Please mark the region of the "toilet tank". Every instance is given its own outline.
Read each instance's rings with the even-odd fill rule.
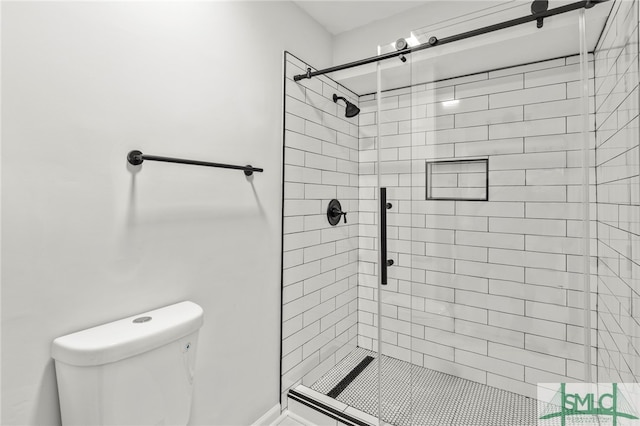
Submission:
[[[132,426],[155,425],[186,425],[189,421],[199,327],[203,325],[203,309],[193,302],[186,301],[57,338],[52,342],[52,355],[55,365],[63,425],[123,425]]]

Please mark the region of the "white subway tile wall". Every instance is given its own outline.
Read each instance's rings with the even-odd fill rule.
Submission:
[[[283,405],[287,402],[286,391],[299,384],[311,385],[357,346],[357,275],[359,226],[358,213],[359,184],[358,173],[358,117],[348,118],[344,117],[345,107],[343,102],[334,103],[331,96],[335,93],[358,105],[358,96],[326,77],[319,77],[295,83],[292,76],[305,73],[308,65],[286,52],[284,158],[283,299],[282,383]],[[347,214],[347,224],[341,222],[333,228],[327,221],[326,211],[328,202],[336,197]]]
[[[596,128],[597,132],[596,144],[598,263],[598,382],[636,382],[640,380],[640,349],[638,320],[640,313],[639,289],[640,285],[640,221],[639,148],[640,134],[638,124],[639,103],[638,80],[638,1],[616,1],[595,53]]]
[[[583,336],[569,329],[583,326],[582,299],[572,302],[582,288],[581,173],[580,151],[583,143],[579,126],[569,124],[580,117],[580,92],[570,88],[580,80],[580,70],[573,56],[483,74],[482,81],[466,82],[467,77],[385,92],[380,118],[385,127],[381,139],[381,185],[388,187],[388,198],[393,207],[388,212],[389,257],[396,262],[389,270],[389,284],[382,294],[382,353],[414,363],[534,397],[537,382],[583,380],[584,370],[568,363],[583,361],[582,345],[572,340]],[[358,346],[378,351],[376,327],[378,323],[376,279],[377,266],[375,166],[377,142],[375,132],[377,99],[372,95],[359,99],[367,129],[360,129],[360,228],[359,237]],[[489,158],[489,202],[425,200],[426,161],[464,159]],[[442,173],[438,177],[438,191],[449,194],[460,184],[460,175]],[[593,155],[595,136],[591,131],[588,142]],[[595,167],[591,169],[591,183],[595,190]],[[594,98],[590,97],[590,112],[594,111]],[[590,69],[595,64],[589,56]]]

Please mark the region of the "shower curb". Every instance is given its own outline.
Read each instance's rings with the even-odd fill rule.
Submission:
[[[288,398],[301,404],[323,415],[331,418],[349,426],[377,426],[377,423],[373,423],[366,421],[351,414],[346,413],[338,408],[336,408],[309,395],[317,392],[301,385],[294,389],[290,389],[288,393]],[[328,398],[327,396],[322,395],[323,397]],[[353,410],[357,412],[361,410]]]

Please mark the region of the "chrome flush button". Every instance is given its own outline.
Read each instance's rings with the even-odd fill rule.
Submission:
[[[153,318],[149,316],[142,316],[144,317],[139,317],[133,320],[133,323],[142,323],[150,321]]]

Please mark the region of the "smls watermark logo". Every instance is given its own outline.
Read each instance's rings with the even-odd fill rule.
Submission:
[[[538,385],[538,426],[602,425],[624,426],[629,425],[640,426],[640,385],[636,383],[543,383]]]

